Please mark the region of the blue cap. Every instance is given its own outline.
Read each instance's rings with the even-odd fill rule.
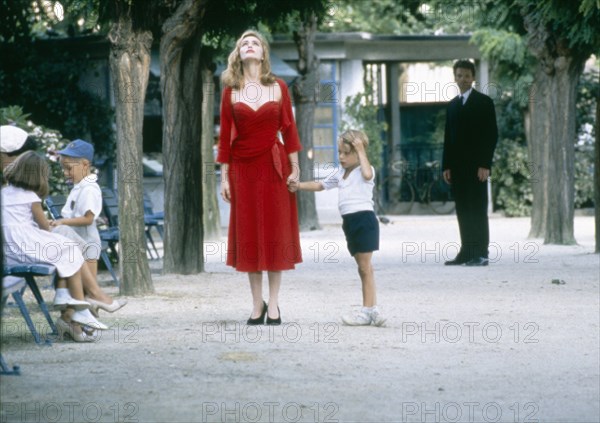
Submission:
[[[80,139],[78,139],[69,143],[65,149],[58,151],[58,154],[69,157],[78,158],[82,158],[87,159],[91,164],[93,161],[94,153],[94,149],[93,145],[87,142]]]

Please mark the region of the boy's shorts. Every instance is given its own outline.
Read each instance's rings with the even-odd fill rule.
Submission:
[[[345,235],[349,252],[353,256],[357,253],[363,253],[377,251],[379,248],[379,223],[373,211],[362,211],[343,215],[343,223],[342,227]]]

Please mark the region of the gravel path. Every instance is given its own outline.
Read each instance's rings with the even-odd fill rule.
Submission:
[[[281,297],[282,327],[247,327],[244,323],[250,311],[250,296],[246,276],[228,269],[222,262],[223,240],[207,243],[206,274],[187,276],[154,274],[155,295],[129,299],[130,303],[118,313],[101,315],[102,321],[113,326],[98,343],[85,345],[58,341],[49,347],[34,345],[17,310],[9,307],[4,314],[2,351],[7,362],[21,365],[22,376],[1,378],[1,422],[259,422],[600,422],[599,303],[600,256],[593,253],[594,217],[576,217],[576,246],[546,246],[539,240],[527,239],[529,219],[491,218],[491,264],[488,268],[443,267],[443,260],[455,256],[458,236],[455,216],[397,216],[381,229],[381,251],[375,254],[374,263],[380,308],[389,320],[385,328],[341,326],[339,316],[361,305],[360,284],[353,259],[346,250],[341,228],[333,219],[319,231],[302,234],[304,263],[284,275]],[[32,313],[42,331],[48,331],[39,312]],[[106,287],[109,293],[117,294],[115,287]]]

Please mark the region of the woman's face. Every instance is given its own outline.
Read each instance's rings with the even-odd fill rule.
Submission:
[[[253,60],[262,61],[264,57],[264,50],[261,42],[256,36],[249,35],[242,40],[240,47],[240,57],[243,62],[247,60]]]

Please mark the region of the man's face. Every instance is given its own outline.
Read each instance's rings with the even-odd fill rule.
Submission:
[[[474,75],[470,69],[463,68],[457,67],[454,73],[455,82],[458,86],[461,93],[465,92],[471,88],[474,81]]]

